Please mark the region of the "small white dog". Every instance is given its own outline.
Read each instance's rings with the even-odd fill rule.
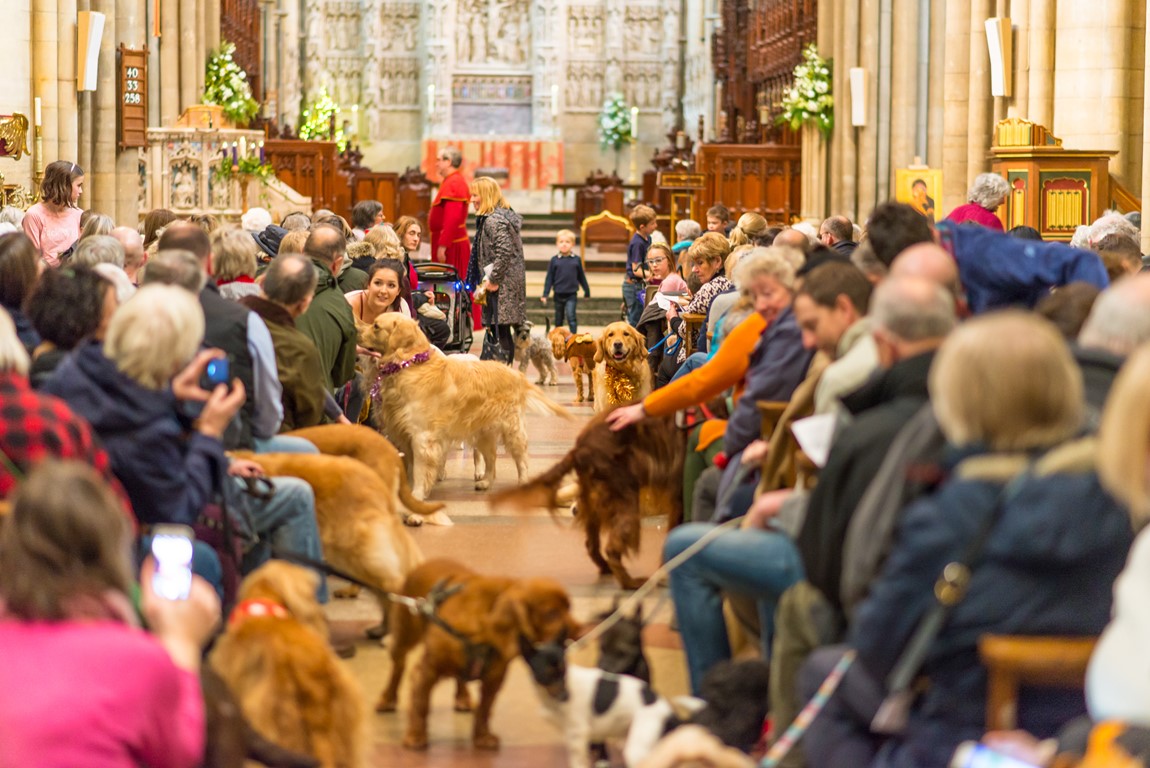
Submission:
[[[555,358],[552,351],[550,342],[544,337],[531,335],[534,324],[530,321],[525,321],[517,327],[514,334],[515,360],[519,365],[519,370],[526,375],[528,363],[532,363],[538,372],[539,378],[535,384],[542,385],[546,383],[552,386],[558,386],[558,376]]]
[[[630,767],[638,765],[664,734],[679,723],[672,703],[654,692],[645,682],[629,675],[617,675],[595,668],[567,665],[562,639],[536,646],[520,635],[520,650],[531,671],[539,697],[549,718],[562,729],[568,752],[569,768],[591,768],[590,747],[614,739],[624,739],[623,753],[625,764]],[[681,704],[690,709],[702,708],[703,702],[684,697]]]

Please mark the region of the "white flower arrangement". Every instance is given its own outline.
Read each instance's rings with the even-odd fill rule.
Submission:
[[[211,54],[206,65],[205,87],[202,99],[203,103],[221,106],[224,115],[238,125],[245,125],[259,112],[259,105],[253,97],[246,73],[234,60],[235,44],[224,41],[219,49]]]
[[[783,111],[775,122],[789,125],[794,130],[798,130],[803,123],[814,121],[825,135],[829,135],[833,127],[833,112],[834,102],[831,82],[832,62],[819,56],[816,46],[812,43],[803,50],[803,61],[794,68],[794,83],[785,92],[782,103]]]
[[[598,137],[601,148],[606,149],[618,150],[623,146],[634,141],[634,127],[631,123],[631,112],[627,107],[621,94],[617,93],[612,93],[605,99],[602,111],[598,119]]]

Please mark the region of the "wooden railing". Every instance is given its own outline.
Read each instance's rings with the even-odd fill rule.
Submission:
[[[696,157],[696,171],[707,175],[707,186],[702,195],[701,206],[704,210],[717,203],[721,203],[729,209],[734,219],[749,210],[763,215],[771,224],[789,224],[800,214],[801,192],[801,147],[772,144],[749,145],[727,144],[703,144],[698,149]]]
[[[309,141],[290,139],[270,139],[265,142],[266,161],[273,166],[277,178],[303,195],[311,197],[314,209],[326,208],[336,211],[338,203],[336,186],[339,178],[337,171],[337,151],[335,142]]]
[[[337,207],[333,210],[351,221],[351,209],[361,200],[378,200],[383,206],[385,221],[394,222],[399,214],[399,174],[392,172],[379,172],[363,169],[357,169],[353,171],[339,171],[342,183],[337,186]]]
[[[1111,175],[1109,183],[1110,185],[1110,202],[1109,207],[1115,209],[1124,214],[1135,211],[1141,212],[1142,208],[1141,200],[1136,197],[1126,188],[1119,182],[1117,178]]]

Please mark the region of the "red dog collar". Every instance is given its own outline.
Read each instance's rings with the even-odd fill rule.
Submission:
[[[290,614],[285,607],[269,599],[251,599],[242,601],[236,605],[229,617],[228,622],[229,627],[233,627],[241,623],[248,618],[272,617],[279,618],[289,618]]]

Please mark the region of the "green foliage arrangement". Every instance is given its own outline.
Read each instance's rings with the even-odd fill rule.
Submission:
[[[221,106],[226,117],[241,126],[246,125],[259,111],[259,104],[253,97],[246,73],[234,60],[235,45],[225,41],[218,50],[212,53],[208,60],[206,68],[205,88],[202,98],[203,103]]]
[[[261,162],[257,154],[237,158],[237,163],[234,167],[228,162],[220,163],[216,168],[216,174],[219,179],[226,180],[231,178],[234,170],[242,177],[247,176],[259,179],[262,183],[266,184],[270,178],[274,176],[274,167],[269,163]]]
[[[332,132],[332,126],[340,110],[339,106],[324,87],[317,96],[303,111],[298,132],[300,138],[306,140],[334,140],[340,152],[344,151],[348,143],[341,126],[336,126],[333,137]]]
[[[798,130],[803,123],[814,121],[825,136],[829,135],[833,127],[834,115],[834,101],[832,93],[832,62],[819,56],[816,46],[812,43],[803,50],[803,62],[794,68],[794,84],[785,92],[782,103],[783,111],[775,122],[789,125],[794,130]]]
[[[634,141],[630,110],[625,104],[622,94],[612,93],[605,99],[602,111],[598,119],[598,136],[601,149],[609,149],[617,151],[625,145]]]

